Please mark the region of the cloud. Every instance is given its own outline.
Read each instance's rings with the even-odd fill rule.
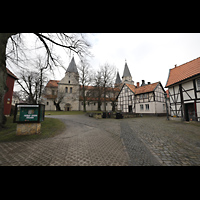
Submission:
[[[104,34],[95,34],[96,40],[92,48],[92,52],[95,56],[92,61],[93,68],[98,68],[99,65],[107,62],[116,66],[119,70],[121,77],[123,72],[125,61],[126,58],[131,73],[134,81],[140,81],[144,79],[151,82],[161,81],[164,87],[168,76],[169,69],[174,67],[175,64],[181,65],[182,64],[196,58],[200,56],[200,34],[164,33],[152,33],[148,34],[144,33],[108,33]]]

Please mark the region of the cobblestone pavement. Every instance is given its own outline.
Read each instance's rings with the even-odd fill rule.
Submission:
[[[146,146],[158,159],[162,165],[171,166],[191,166],[200,165],[200,128],[199,123],[195,125],[181,122],[173,121],[167,121],[165,117],[144,117],[142,118],[137,118],[127,119],[126,122],[130,126],[132,131],[131,133],[135,135],[134,137],[138,137]]]
[[[129,166],[167,165],[172,166],[177,165],[181,166],[200,165],[200,126],[171,121],[167,121],[165,117],[143,117],[115,120],[117,119],[94,119],[83,115],[65,116],[49,116],[59,118],[68,126],[64,132],[52,138],[36,140],[16,142],[0,142],[0,166],[47,166],[54,166],[58,165],[69,166]]]
[[[19,142],[5,142],[0,143],[0,165],[14,165],[49,166],[54,166],[58,165],[69,166],[124,166],[128,165],[128,154],[127,154],[120,137],[120,125],[114,118],[109,121],[105,120],[99,120],[81,115],[77,115],[75,116],[56,116],[54,117],[59,118],[65,122],[67,127],[64,132],[52,138]]]
[[[160,161],[153,152],[149,149],[148,148],[140,138],[132,130],[127,122],[127,120],[125,121],[121,121],[121,137],[123,138],[124,144],[125,145],[130,158],[129,165],[132,166],[157,166],[161,165],[162,161],[161,163]]]

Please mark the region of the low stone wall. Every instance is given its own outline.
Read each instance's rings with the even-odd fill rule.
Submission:
[[[41,130],[41,123],[23,123],[25,124],[19,123],[21,124],[17,124],[16,136],[17,135],[27,135],[40,134]]]
[[[94,113],[93,117],[96,119],[101,119],[102,117],[101,113],[95,113],[97,114]]]

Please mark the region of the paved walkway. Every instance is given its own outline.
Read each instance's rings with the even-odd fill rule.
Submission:
[[[52,138],[31,141],[15,142],[10,142],[0,143],[0,165],[45,165],[52,166],[56,165],[73,166],[113,166],[124,166],[128,165],[128,154],[127,154],[120,137],[120,126],[116,120],[106,121],[108,120],[99,120],[81,115],[77,115],[73,116],[54,116],[59,118],[65,122],[67,127],[66,131]]]
[[[154,165],[158,166],[167,165],[200,165],[200,127],[183,123],[168,121],[163,117],[149,117],[115,120],[117,119],[96,119],[80,115],[68,116],[49,116],[59,118],[67,125],[66,131],[52,138],[28,141],[16,142],[0,142],[0,165],[5,166],[54,166],[58,165],[69,166],[142,166]]]
[[[167,121],[165,117],[145,117],[141,118],[137,118],[127,119],[126,121],[131,128],[133,134],[139,138],[155,155],[161,161],[162,165],[173,166],[200,166],[200,123],[194,125],[186,123],[173,121]]]

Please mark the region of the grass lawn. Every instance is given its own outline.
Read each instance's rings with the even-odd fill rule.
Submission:
[[[40,139],[45,138],[52,137],[62,132],[65,128],[66,127],[64,123],[58,119],[48,118],[44,118],[46,119],[42,122],[41,123],[41,133],[36,135],[32,135],[18,136],[16,134],[16,129],[17,123],[13,123],[13,117],[8,117],[7,120],[7,122],[4,128],[0,130],[0,142],[18,141],[36,139]]]
[[[85,112],[81,111],[45,111],[45,115],[72,115],[85,114]]]
[[[81,111],[45,111],[45,115],[76,115],[89,113],[93,112],[94,113],[101,113],[104,111],[85,111],[87,112]]]

